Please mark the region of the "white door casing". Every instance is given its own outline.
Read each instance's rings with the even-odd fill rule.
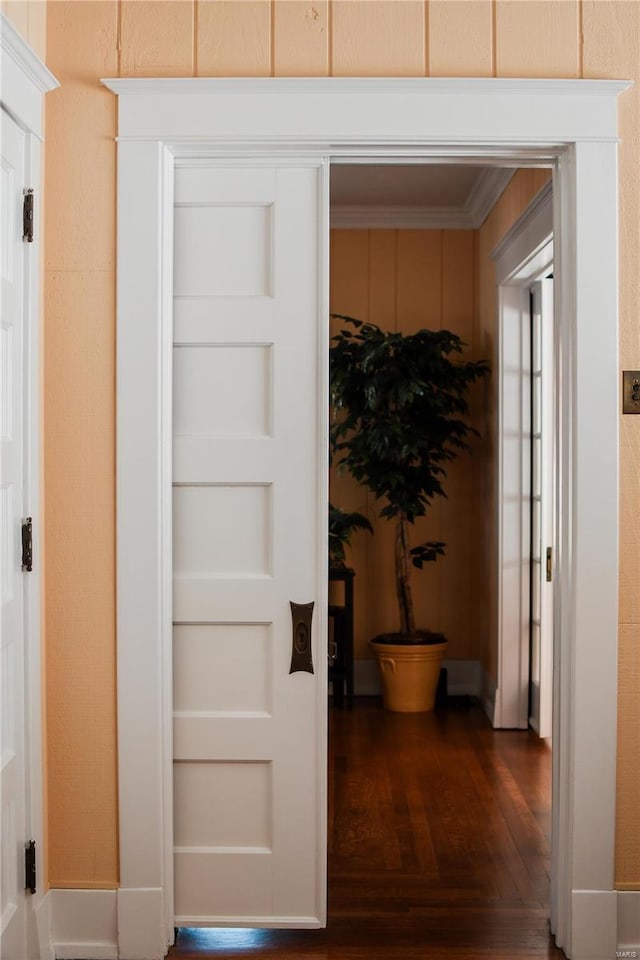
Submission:
[[[612,955],[616,947],[616,896],[613,886],[615,809],[617,580],[617,230],[616,97],[629,85],[625,82],[559,80],[115,80],[104,81],[119,97],[118,360],[118,614],[121,889],[118,895],[120,952],[128,958],[161,956],[172,936],[171,705],[171,520],[170,416],[172,167],[176,158],[221,157],[240,163],[268,157],[380,159],[451,158],[527,164],[554,164],[554,262],[557,270],[559,475],[558,598],[556,624],[561,641],[555,669],[554,924],[560,945],[577,960]],[[137,935],[143,910],[148,934]],[[317,344],[321,366],[328,345]],[[326,312],[328,298],[322,289],[320,310]],[[320,214],[326,217],[328,197],[324,194]],[[593,438],[598,437],[598,457],[593,457]]]
[[[496,265],[496,283],[498,295],[498,429],[497,433],[498,471],[498,594],[497,681],[492,719],[493,727],[526,729],[528,725],[530,623],[531,527],[531,473],[530,286],[551,269],[553,261],[553,188],[550,182],[534,199],[491,253]]]
[[[2,109],[2,215],[0,221],[0,253],[2,280],[0,399],[2,497],[2,598],[13,597],[2,609],[0,687],[2,760],[2,838],[0,844],[3,870],[0,888],[3,927],[13,913],[1,945],[2,960],[32,960],[48,950],[47,936],[40,919],[45,898],[43,860],[43,814],[41,626],[40,608],[42,584],[40,482],[40,324],[41,184],[44,95],[59,84],[4,15],[0,13],[0,102]],[[24,842],[33,839],[36,845],[37,893],[24,895]],[[31,573],[21,570],[21,519],[28,514],[33,520],[33,568]],[[33,243],[22,241],[22,201],[25,188],[35,189]]]
[[[319,208],[324,164],[269,165],[235,168],[201,161],[176,165],[174,214],[173,487],[174,865],[175,925],[318,926],[324,924],[325,879],[318,858],[316,828],[322,821],[324,747],[316,733],[327,724],[317,707],[319,689],[326,694],[325,613],[326,595],[321,583],[326,559],[318,543],[317,514],[326,511],[326,457],[319,445],[317,345],[321,331],[328,338],[327,319],[319,317]],[[292,602],[313,602],[314,675],[304,670],[289,674],[292,656]]]

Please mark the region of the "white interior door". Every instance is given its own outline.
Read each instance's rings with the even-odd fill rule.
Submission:
[[[328,342],[324,321],[319,323],[321,243],[320,202],[323,168],[317,164],[226,167],[203,161],[178,164],[175,179],[174,238],[173,456],[174,694],[174,817],[175,925],[322,926],[325,918],[326,639],[325,610],[326,466],[321,435],[326,393],[319,381]],[[292,672],[292,602],[314,605],[312,632],[313,672]]]
[[[553,438],[554,434],[553,365],[553,278],[547,278],[532,285],[531,292],[531,424],[532,446],[531,545],[531,648],[530,671],[530,722],[541,738],[552,738],[553,666],[553,540],[554,518],[554,457]]]
[[[24,505],[24,412],[23,399],[25,360],[22,220],[25,150],[24,133],[2,109],[1,114],[1,186],[0,251],[2,286],[2,311],[0,329],[0,396],[1,468],[0,491],[1,634],[0,639],[0,770],[1,833],[0,954],[3,960],[23,960],[27,955],[26,938],[25,849],[26,832],[25,727],[25,636],[23,580],[21,565],[21,529]]]

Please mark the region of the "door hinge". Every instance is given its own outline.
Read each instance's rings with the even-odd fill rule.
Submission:
[[[33,548],[32,523],[32,517],[27,517],[22,524],[22,570],[26,572],[32,572]]]
[[[34,192],[33,188],[24,189],[23,208],[23,241],[31,243],[34,239]]]
[[[25,890],[32,894],[36,894],[36,850],[35,841],[31,840],[25,846]]]
[[[553,562],[553,556],[552,547],[547,547],[546,552],[546,582],[552,582]]]

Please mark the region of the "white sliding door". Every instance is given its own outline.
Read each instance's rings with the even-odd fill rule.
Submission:
[[[227,167],[193,160],[176,166],[174,223],[173,470],[173,533],[174,849],[176,926],[223,924],[317,926],[324,923],[324,781],[325,720],[318,704],[326,685],[325,597],[321,586],[326,563],[319,522],[325,508],[326,465],[319,441],[322,357],[317,348],[326,320],[320,317],[320,201],[323,168],[316,164]],[[315,604],[310,635],[292,613],[291,604]],[[312,669],[290,673],[294,619],[299,663]]]

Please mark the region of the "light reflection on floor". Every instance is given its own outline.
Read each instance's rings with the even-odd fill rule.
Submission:
[[[176,943],[195,949],[203,950],[239,949],[248,950],[257,949],[265,944],[269,936],[273,931],[265,929],[245,928],[192,928],[180,927]]]

